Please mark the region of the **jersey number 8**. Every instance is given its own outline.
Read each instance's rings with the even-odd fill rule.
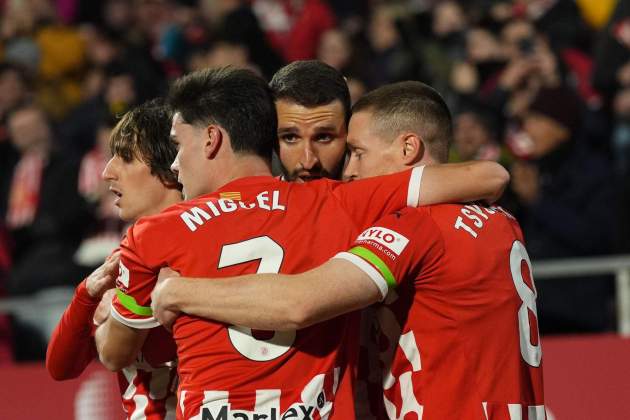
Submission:
[[[532,289],[527,285],[524,279],[521,267],[523,261],[527,264],[531,276],[532,270],[531,261],[523,244],[518,240],[513,243],[510,255],[510,267],[512,279],[522,303],[518,311],[520,346],[521,355],[526,363],[534,367],[539,367],[541,362],[542,354],[539,332],[537,325],[535,329],[536,333],[535,341],[536,345],[532,344],[532,331],[529,314],[531,312],[534,317],[534,322],[537,323],[536,290],[532,279]]]

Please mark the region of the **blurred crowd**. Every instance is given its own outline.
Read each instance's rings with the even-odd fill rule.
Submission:
[[[320,59],[344,73],[354,101],[364,92],[387,83],[411,79],[426,82],[442,93],[453,113],[456,132],[450,160],[492,159],[508,167],[513,181],[501,204],[516,214],[523,228],[529,253],[533,261],[630,252],[630,227],[625,216],[630,212],[630,2],[610,0],[396,0],[102,0],[0,0],[0,296],[50,298],[50,291],[78,284],[118,244],[123,228],[100,174],[109,158],[108,137],[119,116],[133,106],[164,93],[172,80],[185,73],[206,67],[230,65],[249,68],[268,79],[284,64],[298,59]],[[614,329],[613,286],[609,278],[585,278],[574,281],[539,281],[539,311],[543,332],[598,331]],[[0,316],[0,363],[13,355],[24,359],[40,357],[42,347],[28,323]],[[23,308],[24,313],[36,312],[44,306]]]

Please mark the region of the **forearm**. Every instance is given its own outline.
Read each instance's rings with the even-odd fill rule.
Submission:
[[[276,330],[292,330],[300,327],[299,302],[303,300],[299,293],[289,293],[284,287],[290,276],[282,275],[273,276],[266,274],[239,277],[216,279],[182,278],[169,279],[168,290],[164,293],[166,309],[174,310],[203,318],[257,329]]]
[[[218,279],[170,278],[164,285],[165,308],[204,318],[257,329],[274,330],[290,330],[302,328],[366,306],[378,300],[380,296],[377,288],[364,273],[343,261],[333,260],[322,266],[308,272],[297,275],[264,274]]]
[[[444,164],[427,166],[424,171],[420,196],[420,205],[426,205],[442,203],[461,203],[477,201],[483,201],[487,203],[493,203],[501,197],[510,179],[509,173],[500,164],[490,161],[473,161],[453,164]]]
[[[96,329],[95,338],[96,347],[100,360],[105,367],[112,371],[117,371],[133,363],[137,357],[149,331],[147,330],[137,330],[120,323],[110,316],[106,322]]]
[[[52,377],[56,380],[64,380],[76,378],[83,372],[86,367],[96,356],[95,344],[92,335],[92,319],[99,301],[91,298],[87,292],[84,281],[78,286],[72,301],[64,313],[59,323],[53,333],[47,349],[46,360],[46,367]]]

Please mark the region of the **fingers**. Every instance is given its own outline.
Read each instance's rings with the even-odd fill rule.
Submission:
[[[169,267],[163,267],[160,271],[158,277],[158,281],[157,283],[159,284],[165,280],[165,279],[175,277],[179,277],[180,275],[178,272],[173,270]]]

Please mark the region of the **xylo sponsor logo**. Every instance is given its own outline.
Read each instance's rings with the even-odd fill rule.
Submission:
[[[372,227],[367,229],[357,237],[357,242],[363,242],[370,241],[375,242],[391,250],[394,254],[399,256],[408,244],[409,240],[404,236],[392,230],[382,227]]]
[[[258,413],[242,410],[231,410],[229,405],[224,405],[219,408],[210,408],[204,407],[202,410],[202,420],[313,420],[313,413],[316,407],[299,404],[290,408],[284,414],[278,414],[277,408],[270,408],[268,412],[264,413]]]

